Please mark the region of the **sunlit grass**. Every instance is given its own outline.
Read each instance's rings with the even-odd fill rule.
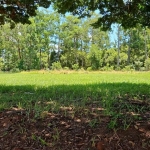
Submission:
[[[29,85],[42,86],[47,87],[45,86],[59,85],[63,85],[61,84],[68,85],[76,85],[80,84],[82,85],[89,84],[108,83],[136,83],[138,84],[143,83],[150,84],[150,73],[148,72],[102,72],[93,72],[95,73],[89,72],[75,72],[77,73],[71,72],[38,72],[32,71],[34,72],[28,72],[16,73],[12,74],[6,73],[7,74],[1,73],[0,76],[0,85]]]
[[[61,107],[70,107],[77,111],[81,109],[86,110],[93,106],[98,108],[103,106],[105,113],[116,117],[117,118],[121,116],[117,114],[122,114],[124,110],[128,111],[139,112],[149,109],[149,106],[145,107],[134,106],[130,106],[129,100],[150,101],[150,72],[88,72],[84,71],[84,72],[58,71],[51,72],[39,71],[31,71],[33,72],[9,73],[0,73],[0,110],[7,109],[14,107],[21,108],[29,110],[33,109],[36,113],[36,117],[40,115],[43,111],[48,111],[59,112]],[[115,127],[114,122],[110,126]]]

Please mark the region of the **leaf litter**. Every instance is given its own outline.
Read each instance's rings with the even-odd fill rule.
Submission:
[[[75,111],[72,107],[60,107],[60,110],[57,112],[45,111],[41,112],[39,116],[35,117],[36,116],[34,110],[29,112],[28,110],[20,109],[16,107],[9,110],[4,110],[0,112],[0,150],[150,150],[150,113],[148,110],[142,114],[138,114],[142,118],[139,120],[135,120],[125,129],[122,128],[124,122],[119,118],[117,118],[117,128],[108,128],[108,124],[112,121],[112,117],[102,112],[106,109],[100,107],[96,107],[95,103],[84,109],[79,109]],[[135,116],[132,112],[126,115]]]

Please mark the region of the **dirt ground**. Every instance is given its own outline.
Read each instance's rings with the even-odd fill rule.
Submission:
[[[124,129],[118,128],[117,130],[108,128],[108,124],[110,123],[111,116],[97,115],[93,113],[88,114],[88,117],[80,114],[82,113],[79,111],[73,115],[71,109],[67,108],[67,114],[65,114],[63,110],[56,114],[51,112],[43,112],[40,114],[41,116],[36,118],[34,112],[28,112],[24,110],[14,108],[11,110],[0,111],[0,150],[150,150],[150,123],[149,121],[150,113],[144,114],[140,121],[136,121],[130,124],[129,129]],[[121,120],[118,120],[118,124],[122,125]]]

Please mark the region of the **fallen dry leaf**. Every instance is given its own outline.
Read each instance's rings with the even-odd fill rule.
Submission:
[[[104,150],[104,144],[102,142],[98,142],[96,147],[97,149],[98,150]]]
[[[77,149],[85,150],[89,149],[94,150],[119,150],[123,144],[123,150],[133,149],[136,150],[142,150],[144,145],[145,150],[149,148],[150,129],[149,127],[150,123],[145,119],[141,120],[136,123],[136,122],[127,129],[126,130],[118,129],[114,135],[114,130],[108,129],[108,124],[110,121],[111,117],[107,116],[104,114],[100,114],[97,116],[92,115],[90,110],[85,112],[83,108],[82,113],[80,109],[74,113],[72,110],[66,110],[65,116],[63,110],[57,113],[50,111],[41,113],[44,117],[40,116],[40,118],[35,119],[35,113],[33,110],[29,113],[25,111],[11,110],[10,111],[6,110],[0,112],[0,150],[45,150],[55,150],[59,149],[64,150],[79,150]],[[100,120],[100,123],[96,126],[94,128],[89,126],[89,121],[95,119]],[[70,112],[73,112],[74,117],[70,117]],[[122,125],[122,121],[118,120],[118,124]]]
[[[150,131],[147,131],[146,133],[146,137],[150,138]]]

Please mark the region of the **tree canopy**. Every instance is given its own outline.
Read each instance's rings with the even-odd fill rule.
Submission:
[[[54,8],[56,8],[57,9],[59,13],[63,13],[70,12],[74,14],[75,15],[79,15],[80,17],[89,16],[90,16],[91,11],[95,11],[98,10],[100,14],[100,16],[97,22],[93,24],[96,27],[102,26],[104,30],[110,29],[112,24],[114,23],[118,23],[122,25],[125,28],[130,28],[135,27],[138,23],[145,27],[146,26],[150,27],[150,1],[148,0],[52,0],[54,4]]]
[[[150,27],[150,1],[148,0],[0,0],[0,24],[4,24],[6,19],[8,19],[12,20],[17,23],[19,22],[24,23],[29,23],[29,16],[32,16],[37,15],[36,14],[35,10],[40,6],[47,8],[49,7],[52,2],[52,4],[54,9],[58,10],[58,12],[64,14],[67,12],[69,12],[80,17],[90,16],[92,11],[99,11],[100,16],[97,22],[96,22],[92,25],[96,27],[101,27],[105,30],[111,29],[110,28],[113,23],[117,23],[121,24],[124,28],[130,28],[134,27],[138,24],[140,24],[145,27],[147,26]]]
[[[25,24],[26,23],[30,23],[29,18],[30,16],[34,16],[36,15],[36,11],[38,7],[39,6],[43,7],[48,8],[51,2],[49,1],[51,0],[0,0],[0,25],[5,24],[5,22],[9,20],[9,21],[13,21],[17,23],[21,22],[21,23]]]

